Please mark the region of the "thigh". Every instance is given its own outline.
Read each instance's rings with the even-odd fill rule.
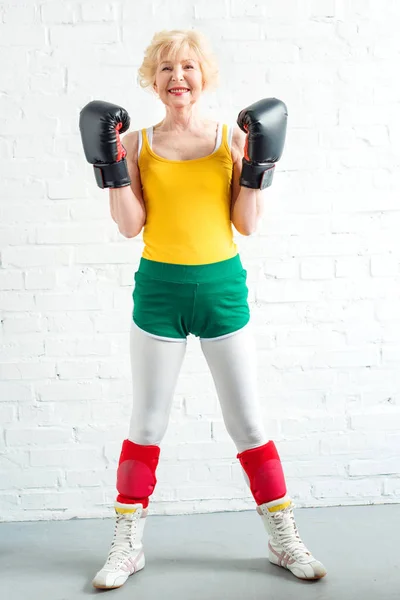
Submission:
[[[192,331],[196,335],[203,339],[215,338],[224,335],[240,330],[249,322],[250,316],[248,301],[248,290],[246,282],[247,272],[243,269],[240,273],[231,277],[216,281],[203,284],[199,286],[196,298]]]
[[[201,339],[201,346],[214,380],[222,411],[225,424],[239,452],[258,446],[268,441],[265,434],[259,402],[257,383],[257,359],[254,339],[249,324],[237,332],[214,339]]]
[[[194,294],[193,286],[154,279],[138,271],[135,275],[135,284],[133,292],[133,320],[139,328],[154,335],[170,338],[185,339],[189,332],[188,322],[191,318]]]
[[[130,350],[132,377],[133,407],[129,435],[129,440],[142,445],[159,445],[165,433],[168,423],[171,406],[178,377],[186,350],[186,340],[171,339],[153,336],[142,330],[134,323],[132,323],[130,338]]]

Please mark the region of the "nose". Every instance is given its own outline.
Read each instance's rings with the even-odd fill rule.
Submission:
[[[172,74],[172,78],[174,81],[179,80],[183,80],[183,71],[180,65],[179,67],[175,67]]]

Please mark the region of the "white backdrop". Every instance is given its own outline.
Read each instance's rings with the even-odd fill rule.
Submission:
[[[79,110],[93,98],[119,103],[131,113],[132,129],[149,126],[163,117],[162,105],[136,85],[137,68],[155,30],[196,27],[208,35],[220,60],[221,89],[203,99],[204,113],[232,123],[240,109],[262,97],[275,96],[285,101],[289,111],[287,144],[266,201],[266,215],[256,235],[236,239],[249,277],[252,317],[259,353],[259,385],[266,428],[281,454],[291,496],[302,506],[398,502],[400,439],[399,181],[400,131],[399,37],[400,5],[393,0],[267,0],[175,0],[109,1],[13,0],[0,4],[0,425],[0,520],[58,519],[108,515],[115,496],[116,465],[129,422],[131,386],[128,349],[134,273],[143,247],[140,239],[123,239],[108,212],[108,194],[96,188],[91,167],[85,161],[78,131]],[[192,337],[177,389],[169,429],[164,441],[152,511],[162,513],[237,510],[254,506],[235,457],[235,448],[225,432],[212,380],[196,339]]]

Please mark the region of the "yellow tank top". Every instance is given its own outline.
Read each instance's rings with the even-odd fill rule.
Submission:
[[[143,232],[144,248],[142,256],[148,260],[177,264],[190,265],[207,264],[221,261],[231,258],[237,254],[237,247],[233,240],[233,233],[230,218],[232,169],[233,165],[228,140],[228,128],[223,124],[221,143],[213,153],[201,158],[189,160],[169,160],[155,154],[150,146],[146,131],[142,129],[142,146],[138,161],[147,216]]]

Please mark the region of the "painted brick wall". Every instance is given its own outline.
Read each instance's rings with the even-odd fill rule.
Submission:
[[[262,97],[277,96],[289,105],[289,126],[285,152],[266,200],[266,215],[256,235],[237,238],[249,278],[251,306],[258,348],[260,397],[267,430],[279,447],[292,497],[302,506],[398,502],[400,438],[399,158],[400,154],[399,3],[392,0],[220,0],[116,1],[6,0],[0,4],[0,312],[0,520],[58,519],[109,515],[115,495],[115,469],[131,410],[128,348],[133,274],[141,254],[141,239],[123,239],[109,215],[107,193],[96,188],[91,168],[85,162],[78,132],[78,112],[90,99],[104,99],[127,107],[134,129],[155,124],[163,115],[160,104],[136,85],[136,73],[144,50],[155,30],[196,27],[208,35],[220,60],[222,79],[219,91],[203,99],[204,114],[232,123],[241,108]],[[225,431],[213,384],[196,339],[190,339],[164,444],[153,508],[156,513],[237,510],[254,506],[235,457],[235,448]]]

